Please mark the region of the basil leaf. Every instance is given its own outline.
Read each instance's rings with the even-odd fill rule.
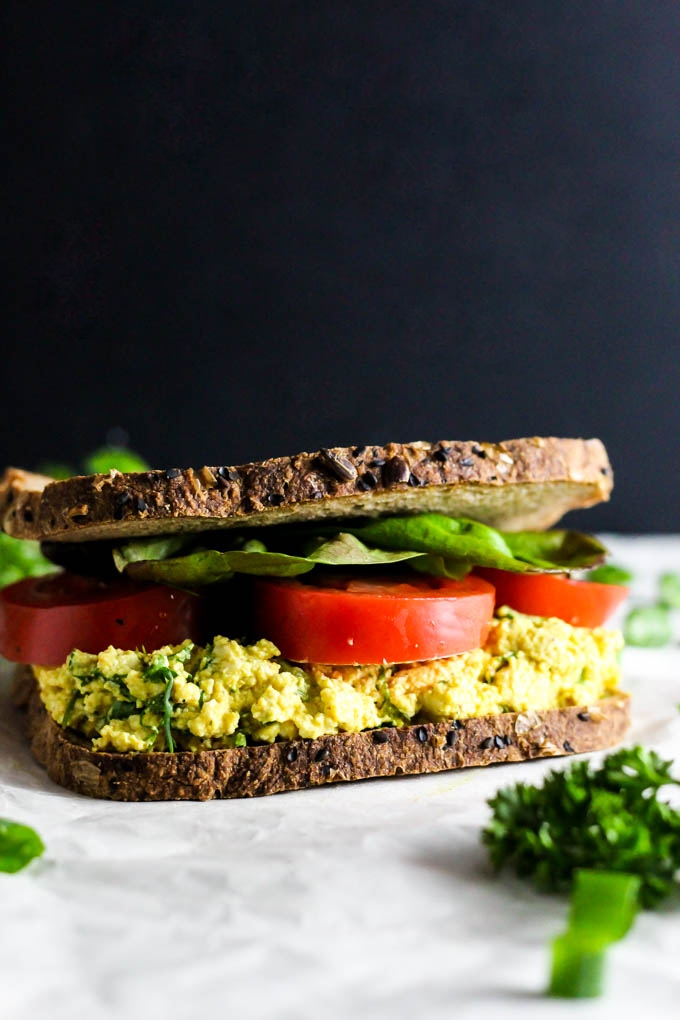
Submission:
[[[554,529],[546,532],[525,532],[503,533],[508,545],[516,558],[543,570],[573,570],[586,568],[602,562],[607,552],[606,548],[593,536],[569,530]]]
[[[318,539],[319,543],[314,550],[308,553],[307,559],[320,564],[337,566],[352,565],[378,565],[386,563],[398,562],[421,557],[417,551],[391,551],[369,547],[353,534],[346,532],[342,532],[332,539],[328,540]]]
[[[192,537],[176,535],[157,538],[131,540],[113,549],[113,557],[116,568],[122,573],[129,563],[151,560],[164,560],[186,548]]]
[[[511,562],[513,557],[501,533],[485,525],[462,518],[450,518],[436,513],[410,517],[393,517],[375,521],[355,529],[349,529],[354,535],[387,549],[408,549],[483,565],[492,565],[486,562],[493,553],[494,566],[506,561]]]
[[[23,824],[0,818],[0,872],[16,873],[27,865],[35,858],[40,856],[45,850],[44,844],[35,830]]]
[[[155,560],[136,560],[143,550],[136,548],[132,551],[133,559],[125,561],[123,552],[116,561],[129,576],[137,580],[155,581],[181,587],[203,586],[227,580],[235,573],[270,576],[291,577],[309,572],[318,564],[337,566],[377,565],[408,560],[419,556],[418,552],[401,551],[395,552],[369,548],[352,535],[341,533],[330,540],[319,538],[308,556],[296,556],[285,553],[270,551],[258,540],[247,542],[242,549],[220,552],[216,550],[201,550],[179,557]]]
[[[376,521],[356,529],[347,529],[362,539],[390,549],[409,549],[476,566],[494,567],[516,572],[528,572],[532,570],[561,571],[582,568],[601,561],[606,554],[606,550],[596,538],[576,532],[561,530],[543,532],[500,532],[489,526],[463,518],[450,518],[436,513],[410,517],[395,517]]]
[[[457,580],[464,578],[471,571],[473,564],[458,561],[433,554],[424,554],[410,561],[409,566],[419,572],[433,576]]]
[[[586,567],[602,560],[606,551],[595,538],[569,531],[503,533],[484,524],[463,518],[450,518],[436,513],[410,517],[386,518],[340,532],[331,528],[309,529],[277,534],[275,541],[284,543],[296,553],[268,550],[259,538],[246,541],[240,548],[224,551],[201,548],[176,556],[185,539],[176,536],[165,539],[137,540],[124,544],[114,551],[116,567],[134,579],[191,588],[225,581],[235,573],[270,576],[293,577],[309,572],[317,565],[338,567],[377,566],[406,561],[416,571],[459,580],[474,566],[489,566],[516,572],[541,571],[562,571]]]
[[[232,577],[234,573],[271,576],[296,576],[312,570],[315,564],[313,560],[282,553],[241,549],[222,552],[215,550],[201,550],[179,557],[156,561],[150,560],[140,562],[128,563],[125,569],[126,575],[136,580],[163,583],[179,587],[197,587],[222,582]]]

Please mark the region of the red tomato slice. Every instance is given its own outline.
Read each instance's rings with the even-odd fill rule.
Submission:
[[[574,626],[591,627],[601,626],[629,594],[627,587],[583,580],[572,580],[567,575],[547,574],[520,574],[489,568],[478,568],[476,572],[493,584],[496,589],[496,606],[506,605],[520,612],[539,616],[559,618]]]
[[[140,585],[121,578],[106,582],[62,572],[23,580],[0,590],[0,654],[11,661],[38,665],[55,666],[63,664],[73,648],[96,654],[111,645],[125,649],[145,648],[149,651],[167,644],[176,644],[187,638],[200,640],[201,600],[197,596],[162,585]]]
[[[478,577],[470,576],[461,581],[418,576],[406,579],[333,579],[322,585],[286,579],[258,579],[255,586],[255,613],[258,630],[277,645],[284,657],[295,661],[339,664],[372,664],[416,661],[453,655],[479,647],[485,643],[494,609],[494,590],[491,584]]]

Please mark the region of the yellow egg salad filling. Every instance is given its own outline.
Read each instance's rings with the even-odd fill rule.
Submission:
[[[621,635],[602,629],[577,628],[554,618],[530,617],[505,608],[498,610],[485,647],[448,658],[418,663],[376,666],[294,665],[282,659],[273,643],[263,638],[250,646],[218,635],[206,648],[188,642],[149,653],[108,648],[97,655],[74,651],[65,665],[57,668],[34,667],[44,704],[56,722],[92,739],[93,749],[129,752],[157,750],[222,748],[283,739],[306,738],[389,725],[468,718],[490,714],[588,705],[618,690]]]

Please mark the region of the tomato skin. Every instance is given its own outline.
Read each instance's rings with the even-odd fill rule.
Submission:
[[[342,587],[314,585],[290,579],[258,579],[255,586],[255,617],[258,631],[274,642],[284,657],[297,662],[315,662],[338,664],[370,664],[417,661],[454,655],[483,645],[487,637],[494,609],[494,588],[482,579],[472,576],[461,581],[421,577],[396,582],[391,579],[354,579],[340,583]]]
[[[475,573],[491,582],[496,589],[496,603],[498,607],[506,605],[522,613],[546,617],[556,617],[574,626],[591,627],[601,626],[625,599],[630,591],[627,587],[583,580],[573,580],[564,574],[545,574],[537,573],[521,574],[489,568],[478,568]]]
[[[186,592],[160,585],[141,585],[121,579],[105,582],[64,572],[22,580],[0,590],[0,654],[10,661],[47,666],[61,666],[74,648],[96,654],[111,645],[125,649],[145,648],[151,650],[167,644],[176,644],[186,639],[201,640],[201,599]]]

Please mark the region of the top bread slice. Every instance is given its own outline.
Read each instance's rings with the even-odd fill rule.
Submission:
[[[238,526],[256,526],[430,512],[469,517],[505,530],[545,530],[570,510],[586,507],[608,499],[614,481],[605,448],[599,440],[531,437],[494,443],[444,441],[326,449],[244,465],[161,470],[124,474],[117,471],[56,481],[9,467],[0,483],[0,524],[12,537],[56,541],[84,541],[208,530]]]

